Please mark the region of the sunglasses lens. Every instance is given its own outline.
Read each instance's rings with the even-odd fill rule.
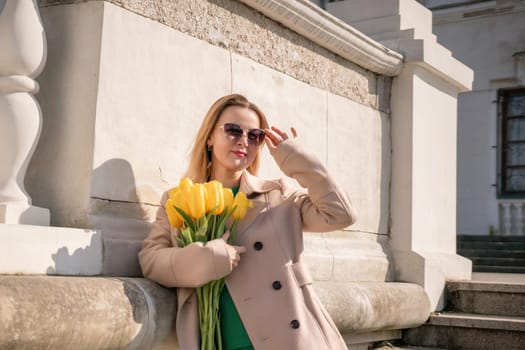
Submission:
[[[248,140],[257,145],[258,145],[264,141],[265,135],[264,131],[259,129],[253,129],[248,132]]]
[[[233,137],[238,138],[242,137],[242,136],[244,132],[240,126],[236,124],[231,123],[228,123],[224,124],[224,131],[229,135]]]
[[[225,123],[223,127],[226,134],[236,140],[240,138],[244,135],[244,131],[239,124],[232,123]],[[250,129],[247,134],[248,143],[254,145],[258,145],[262,143],[265,137],[264,131],[260,129]]]

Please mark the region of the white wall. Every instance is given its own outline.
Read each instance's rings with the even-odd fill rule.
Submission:
[[[468,13],[477,9],[466,7],[434,13],[434,24],[433,28],[439,42],[452,51],[455,57],[469,66],[475,71],[473,91],[460,95],[458,107],[458,190],[457,230],[458,234],[488,234],[491,227],[498,228],[498,207],[496,195],[497,171],[497,156],[498,150],[493,147],[497,145],[497,92],[498,88],[515,87],[517,83],[513,54],[525,50],[525,9],[522,1],[511,1],[508,5],[516,6],[515,10],[489,15],[463,18],[463,13]],[[490,4],[490,8],[496,8],[495,4]]]
[[[498,217],[496,197],[496,177],[497,151],[494,147],[497,143],[497,106],[493,102],[496,98],[496,91],[487,90],[460,94],[458,102],[459,107],[458,114],[458,160],[457,187],[458,191],[457,214],[457,234],[488,234],[491,227],[498,228]]]

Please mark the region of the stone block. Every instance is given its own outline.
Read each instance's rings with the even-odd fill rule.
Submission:
[[[312,274],[313,279],[319,281],[358,282],[379,282],[392,281],[394,277],[394,272],[388,245],[388,240],[382,240],[375,235],[366,233],[338,231],[324,234],[314,234],[308,233],[304,235],[305,260]]]
[[[389,193],[391,165],[390,118],[386,114],[333,94],[328,94],[327,145],[327,165],[329,169],[336,177],[348,194],[357,211],[358,219],[351,229],[375,233],[388,233],[389,203]]]
[[[0,274],[39,274],[62,275],[101,275],[103,266],[103,246],[101,232],[94,230],[24,225],[14,225],[0,224]]]
[[[231,91],[230,53],[226,50],[180,32],[115,5],[104,1],[104,17],[102,37],[100,42],[101,50],[95,131],[91,196],[104,199],[157,204],[163,191],[177,184],[186,169],[190,148],[198,128],[208,109],[215,100]]]
[[[323,90],[312,87],[305,83],[301,82],[282,73],[271,69],[242,56],[232,53],[232,91],[245,94],[247,98],[259,106],[265,114],[270,124],[276,126],[289,133],[290,127],[296,127],[302,144],[322,161],[326,163],[327,126],[326,121],[327,117],[326,94]],[[282,175],[275,163],[264,147],[260,173],[262,177],[271,178],[281,177]]]
[[[50,223],[50,213],[48,209],[24,204],[7,203],[9,204],[0,204],[0,223],[5,224],[39,225],[44,226],[48,226]]]
[[[185,170],[187,154],[197,128],[210,105],[220,96],[231,92],[230,55],[228,51],[177,31],[164,25],[107,2],[90,2],[45,7],[41,9],[43,25],[48,35],[48,63],[40,79],[41,91],[39,96],[44,117],[41,140],[28,170],[26,185],[36,205],[50,207],[53,225],[94,228],[90,218],[91,202],[98,199],[138,203],[145,206],[158,204],[162,192],[177,183]]]
[[[142,273],[138,259],[138,254],[142,246],[142,240],[114,239],[108,239],[104,238],[104,264],[102,274],[105,276],[119,276],[142,277]]]

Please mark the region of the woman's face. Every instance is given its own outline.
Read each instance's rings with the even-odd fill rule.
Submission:
[[[217,123],[208,140],[208,145],[212,147],[212,175],[225,174],[233,174],[244,170],[252,163],[257,153],[259,148],[258,144],[260,140],[256,137],[259,133],[260,123],[257,114],[249,108],[237,106],[230,106],[223,111]]]

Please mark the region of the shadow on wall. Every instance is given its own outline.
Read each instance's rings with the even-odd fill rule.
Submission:
[[[135,187],[135,179],[131,165],[128,161],[121,159],[112,159],[105,162],[92,172],[92,193],[96,194],[89,198],[90,203],[88,217],[90,225],[97,232],[91,236],[91,241],[84,247],[71,252],[67,246],[62,246],[52,257],[56,266],[47,268],[48,274],[95,275],[141,277],[142,273],[138,261],[137,255],[141,248],[142,241],[149,231],[151,215],[143,207],[147,205],[152,213],[156,210],[155,206],[139,202]],[[78,246],[78,242],[74,243]]]
[[[68,246],[64,246],[58,249],[56,253],[51,256],[54,262],[54,266],[49,266],[45,272],[49,275],[78,275],[87,276],[100,275],[102,270],[103,262],[102,234],[98,231],[86,231],[86,241],[87,245],[83,248],[78,248],[70,253]],[[84,238],[73,238],[70,246],[76,245],[74,246],[82,245],[81,240]],[[88,243],[88,235],[92,235]]]
[[[103,163],[93,171],[89,212],[88,217],[92,226],[103,233],[104,261],[103,274],[115,276],[142,276],[137,256],[141,248],[142,241],[148,233],[151,225],[149,221],[153,219],[153,214],[148,215],[147,208],[152,212],[156,211],[156,206],[140,202],[132,166],[127,160],[114,158]]]

